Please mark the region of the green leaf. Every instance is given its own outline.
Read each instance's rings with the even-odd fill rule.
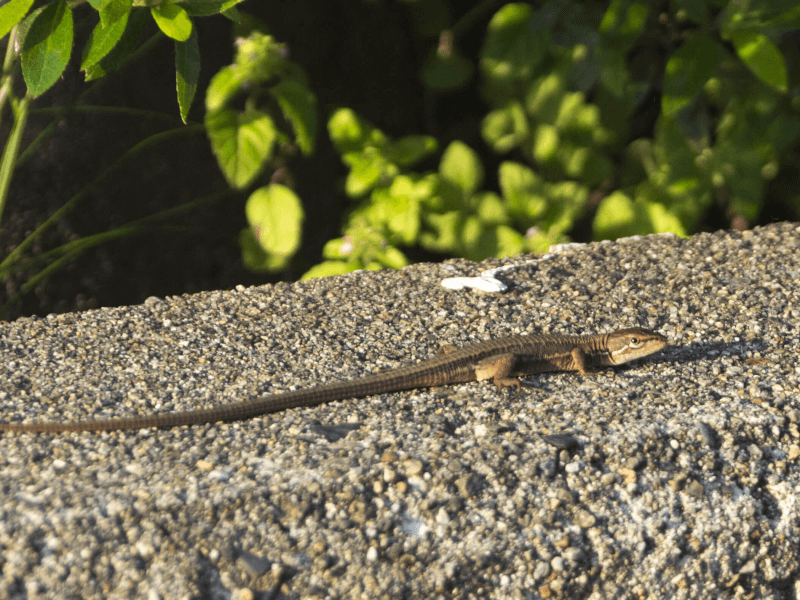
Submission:
[[[361,266],[341,261],[324,261],[308,270],[301,278],[301,281],[306,281],[311,279],[329,277],[339,275],[356,270]]]
[[[186,10],[177,4],[173,3],[163,3],[158,5],[151,7],[151,12],[156,23],[161,31],[166,35],[171,38],[182,42],[187,40],[191,34],[193,28],[191,20]]]
[[[593,224],[594,239],[616,239],[620,237],[665,232],[671,232],[685,237],[686,233],[678,217],[672,213],[662,204],[639,197],[634,201],[627,195],[619,190],[603,199],[598,208]]]
[[[206,90],[206,112],[213,112],[218,110],[225,106],[228,101],[241,89],[243,82],[240,71],[233,66],[228,66],[223,68],[213,76]]]
[[[386,192],[386,200],[387,218],[386,222],[389,230],[399,236],[404,244],[411,245],[416,241],[421,223],[420,201],[414,197],[409,188],[410,178],[399,176],[395,180]]]
[[[484,140],[498,153],[508,152],[522,143],[528,135],[528,122],[523,106],[517,101],[513,101],[504,108],[490,112],[483,120],[481,130]]]
[[[544,214],[547,208],[547,200],[543,186],[542,179],[528,167],[522,164],[513,162],[503,162],[499,168],[499,178],[500,188],[512,215],[523,220],[526,225],[540,219]]]
[[[539,121],[552,124],[556,122],[565,93],[565,81],[563,75],[556,73],[551,73],[534,81],[528,89],[525,98],[525,107],[528,114],[534,117]]]
[[[23,19],[35,0],[12,0],[0,7],[0,38],[4,37],[13,27]]]
[[[549,162],[555,158],[559,149],[560,138],[559,133],[556,127],[545,123],[542,123],[538,125],[534,134],[533,149],[533,155],[536,160],[540,162]]]
[[[175,41],[175,54],[176,68],[177,90],[180,114],[183,122],[187,122],[188,113],[196,91],[201,61],[196,28],[193,28],[190,37],[184,42]]]
[[[194,16],[210,16],[230,9],[244,0],[190,0],[180,3],[189,15]]]
[[[440,164],[439,171],[443,178],[458,186],[462,190],[464,197],[469,197],[479,188],[483,180],[483,167],[477,154],[468,146],[462,142],[456,140],[450,144],[444,152]]]
[[[375,146],[383,144],[385,140],[385,135],[368,122],[357,115],[352,109],[342,108],[335,111],[331,116],[328,122],[328,128],[329,136],[340,153],[344,154],[356,151],[361,151],[367,146]]]
[[[459,233],[462,229],[463,221],[461,211],[447,211],[449,212],[439,214],[435,213],[429,213],[425,215],[426,224],[434,231],[425,231],[420,236],[420,242],[423,247],[431,251],[444,252],[451,252],[460,246],[460,238]]]
[[[563,181],[547,185],[548,208],[543,219],[543,224],[547,227],[548,235],[557,239],[574,226],[575,221],[582,212],[589,195],[589,190],[584,186],[572,181]]]
[[[383,181],[391,180],[399,171],[396,167],[387,161],[384,156],[373,149],[367,152],[345,155],[344,159],[352,167],[345,183],[345,190],[349,197],[358,198]]]
[[[270,92],[277,100],[286,119],[291,123],[296,135],[296,140],[303,154],[308,155],[313,154],[317,130],[317,104],[315,95],[305,86],[293,80],[285,80],[271,87]]]
[[[235,7],[231,7],[231,8],[224,10],[221,14],[230,20],[234,23],[238,25],[242,23],[242,16],[240,12]]]
[[[102,20],[96,25],[89,40],[84,48],[80,69],[84,71],[98,62],[110,52],[122,37],[126,29],[129,15],[126,13],[116,21],[112,21],[106,28]]]
[[[489,23],[485,42],[481,55],[480,66],[489,87],[495,94],[513,96],[516,83],[526,81],[533,77],[534,71],[545,56],[550,43],[550,34],[548,30],[538,26],[532,14],[532,7],[524,3],[509,3],[504,6],[494,15]]]
[[[300,200],[294,192],[287,187],[277,184],[271,184],[257,190],[248,198],[245,209],[246,216],[251,229],[262,247],[268,255],[280,257],[290,257],[299,249],[304,213]]]
[[[699,35],[688,40],[671,56],[666,65],[664,79],[662,99],[662,111],[665,116],[671,116],[691,102],[699,93],[707,81],[715,71],[724,51],[720,48],[714,40],[705,35]]]
[[[482,192],[475,195],[476,212],[478,217],[483,224],[496,225],[504,224],[508,222],[508,213],[506,205],[496,193],[492,192]]]
[[[454,49],[446,55],[436,50],[431,51],[422,68],[421,79],[425,86],[436,91],[449,91],[458,89],[464,86],[472,76],[474,68],[472,63]]]
[[[525,241],[522,235],[514,229],[505,225],[499,225],[494,229],[495,243],[495,251],[494,256],[500,258],[515,256],[521,254],[524,250]]]
[[[120,68],[129,57],[138,44],[141,34],[149,19],[149,11],[144,8],[134,8],[130,13],[127,25],[120,39],[107,55],[98,62],[85,69],[86,82],[99,78]]]
[[[787,70],[785,61],[778,47],[764,35],[744,31],[732,33],[731,40],[740,58],[759,79],[783,92],[787,92]]]
[[[277,137],[277,131],[272,119],[268,114],[258,111],[243,113],[231,110],[224,109],[215,112],[207,113],[205,123],[213,151],[223,173],[231,186],[237,189],[242,189],[248,186],[264,169],[266,161],[271,157],[272,149]]]
[[[242,261],[247,268],[253,271],[260,272],[268,272],[275,263],[272,258],[261,246],[253,230],[249,228],[245,228],[240,231],[239,242],[242,254]]]
[[[613,0],[606,11],[598,29],[603,36],[603,42],[613,47],[619,51],[626,52],[631,48],[644,30],[649,9],[647,2],[632,2],[628,0]]]
[[[126,23],[132,6],[132,0],[104,0],[99,11],[100,19],[104,27],[108,28],[112,26],[118,21],[124,19]]]
[[[388,268],[398,270],[408,265],[408,260],[404,254],[400,250],[393,246],[387,246],[379,253],[378,258],[381,265]]]
[[[409,135],[387,144],[384,150],[384,154],[389,161],[402,166],[411,166],[437,150],[437,143],[436,139],[430,136],[418,135]]]
[[[23,76],[28,88],[35,97],[39,96],[51,87],[60,77],[69,61],[73,37],[73,22],[72,13],[65,0],[58,0],[46,6],[41,12],[34,16],[23,42],[22,61]]]

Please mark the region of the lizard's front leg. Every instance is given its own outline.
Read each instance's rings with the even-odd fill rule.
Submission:
[[[589,361],[587,355],[584,350],[578,347],[574,347],[571,352],[571,355],[575,369],[582,375],[597,375],[599,371],[589,368]]]

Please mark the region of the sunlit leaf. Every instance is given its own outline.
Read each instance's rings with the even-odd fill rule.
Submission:
[[[191,34],[193,27],[191,20],[186,10],[176,3],[164,3],[151,7],[151,12],[156,23],[163,33],[169,37],[178,41],[186,41]]]
[[[193,28],[189,38],[184,42],[175,41],[175,52],[177,91],[181,118],[186,124],[189,111],[196,91],[201,61],[196,28]]]
[[[73,22],[72,13],[65,0],[58,0],[48,5],[40,12],[34,16],[23,42],[22,61],[23,76],[29,89],[34,96],[39,96],[52,86],[60,77],[69,61],[72,47],[73,33]]]
[[[211,113],[207,113],[205,123],[213,151],[226,178],[233,187],[240,189],[247,187],[264,169],[266,161],[270,158],[277,134],[274,122],[268,114],[256,110],[245,113],[224,109]]]

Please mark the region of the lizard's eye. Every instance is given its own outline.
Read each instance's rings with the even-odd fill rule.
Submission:
[[[635,346],[639,344],[639,339],[636,337],[631,337],[630,340],[630,344],[631,346]]]

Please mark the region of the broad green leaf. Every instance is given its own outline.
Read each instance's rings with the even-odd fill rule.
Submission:
[[[85,71],[106,56],[114,47],[122,37],[127,26],[128,18],[128,13],[125,13],[122,17],[117,20],[112,22],[106,28],[102,20],[98,22],[93,31],[89,40],[84,48],[80,69]]]
[[[180,114],[183,122],[187,122],[188,113],[196,91],[201,61],[196,28],[193,28],[190,37],[184,42],[175,42],[176,77],[177,81],[177,90]]]
[[[621,191],[616,191],[603,199],[598,208],[593,224],[594,239],[616,239],[620,237],[635,235],[646,235],[652,233],[671,232],[685,237],[686,233],[678,217],[670,212],[663,204],[638,197],[635,201]]]
[[[242,261],[247,268],[256,272],[266,272],[270,271],[275,262],[271,256],[262,248],[255,234],[250,227],[242,229],[239,236],[239,240],[242,256]]]
[[[241,24],[242,20],[241,13],[235,7],[231,7],[221,12],[221,14],[236,24]]]
[[[668,117],[673,115],[692,101],[715,71],[722,55],[723,51],[714,40],[705,35],[699,35],[688,40],[671,56],[666,65],[664,79],[662,101],[662,112]]]
[[[302,205],[296,194],[290,188],[277,184],[271,184],[257,190],[248,198],[245,209],[248,222],[263,249],[270,255],[288,257],[294,254],[299,247],[304,213]]]
[[[547,185],[548,209],[543,218],[544,223],[547,227],[548,234],[557,238],[569,231],[574,225],[575,221],[582,212],[589,196],[589,191],[586,186],[573,181],[562,181]]]
[[[398,270],[408,265],[408,260],[404,254],[400,250],[393,246],[387,246],[379,253],[378,258],[382,267],[386,267],[391,269]]]
[[[194,16],[210,16],[230,9],[244,0],[190,0],[180,3],[189,15]]]
[[[286,45],[278,42],[271,36],[255,31],[241,40],[236,45],[236,51],[235,64],[237,69],[241,71],[242,77],[252,85],[257,85],[271,80],[277,76],[285,78],[292,63],[286,59],[288,51]],[[297,65],[295,70],[303,70]],[[301,81],[305,74],[300,74]]]
[[[503,162],[499,168],[499,178],[500,188],[512,215],[523,220],[526,225],[531,223],[542,217],[548,207],[542,180],[537,174],[528,167],[522,164],[513,162]]]
[[[375,146],[383,144],[385,140],[385,135],[368,122],[357,115],[352,109],[342,108],[335,111],[331,116],[328,122],[328,131],[331,139],[339,152],[343,154],[355,151],[361,151],[367,145]]]
[[[522,143],[528,135],[528,122],[523,106],[517,101],[513,101],[504,108],[490,112],[483,120],[481,130],[484,140],[498,153],[508,152]]]
[[[437,150],[437,143],[436,139],[430,136],[418,135],[409,135],[385,145],[384,153],[388,160],[402,166],[411,166]]]
[[[478,217],[483,224],[496,225],[504,224],[508,222],[508,214],[507,207],[499,196],[493,192],[482,192],[475,195],[476,212]]]
[[[329,277],[339,275],[356,270],[360,267],[356,264],[352,264],[341,261],[324,261],[308,270],[301,278],[303,282],[311,279]]]
[[[598,240],[605,239],[615,239],[636,234],[652,233],[651,228],[645,223],[640,222],[641,215],[637,213],[633,200],[621,191],[616,191],[603,199],[599,206],[593,222],[594,239]]]
[[[317,104],[315,95],[306,87],[293,80],[285,80],[271,87],[270,92],[277,100],[286,119],[291,123],[296,135],[296,140],[303,154],[308,155],[313,154],[317,131]]]
[[[384,188],[373,191],[372,202],[380,204],[386,225],[391,232],[400,237],[402,243],[409,245],[415,243],[420,227],[420,202],[411,197],[403,194],[392,194],[390,190]]]
[[[554,125],[562,132],[566,132],[583,133],[588,132],[590,135],[601,127],[600,118],[600,112],[598,107],[585,101],[585,95],[581,92],[564,93]]]
[[[156,23],[161,31],[166,35],[171,38],[182,42],[187,40],[191,34],[193,27],[191,20],[186,10],[177,4],[167,2],[151,7],[151,12]]]
[[[369,148],[367,152],[349,154],[342,158],[351,166],[351,170],[347,177],[345,184],[345,191],[351,198],[357,198],[365,194],[375,186],[380,184],[384,180],[390,180],[399,173],[397,167],[387,161],[384,156],[373,149]]]
[[[532,7],[525,3],[509,3],[504,6],[494,15],[489,23],[485,43],[481,54],[480,65],[488,86],[495,92],[500,93],[503,86],[509,89],[508,93],[513,94],[515,84],[530,79],[533,75],[535,69],[543,59],[550,44],[550,32],[546,29],[537,27],[532,14]]]
[[[525,98],[525,108],[529,115],[535,117],[538,121],[553,124],[557,119],[563,99],[566,93],[565,88],[566,83],[563,76],[557,73],[551,73],[534,81],[528,89]]]
[[[141,34],[149,19],[149,11],[144,8],[134,8],[130,13],[127,25],[120,39],[107,55],[98,62],[85,69],[86,82],[99,78],[120,68],[130,56],[138,44]]]
[[[213,112],[225,106],[228,101],[241,89],[243,82],[240,71],[234,66],[225,66],[213,76],[206,90],[206,108],[207,112]]]
[[[779,49],[765,35],[742,31],[732,33],[731,40],[740,58],[759,79],[783,92],[787,91],[787,70],[785,61]]]
[[[440,163],[439,172],[444,178],[457,185],[462,191],[464,197],[469,197],[479,188],[483,180],[483,167],[477,154],[469,146],[457,140],[450,144],[444,152]]]
[[[668,210],[663,204],[655,202],[648,202],[646,205],[646,211],[650,222],[654,231],[658,233],[670,232],[681,237],[689,237],[679,218]]]
[[[556,154],[559,149],[560,138],[558,130],[555,126],[543,123],[536,128],[533,140],[533,155],[536,160],[542,162],[548,162],[555,158]]]
[[[494,230],[496,241],[496,248],[494,256],[500,258],[515,256],[519,255],[524,251],[525,241],[522,235],[514,229],[505,225],[499,225]]]
[[[277,135],[277,130],[272,119],[268,114],[258,111],[243,113],[231,110],[224,109],[215,112],[207,113],[205,123],[213,151],[224,175],[233,188],[242,189],[248,186],[264,169],[266,161],[270,158]]]
[[[118,21],[124,19],[126,23],[132,6],[132,0],[105,0],[102,4],[99,12],[101,23],[107,28],[111,27]]]
[[[461,211],[449,211],[445,213],[430,213],[423,215],[429,230],[420,234],[420,242],[423,247],[429,250],[440,252],[451,252],[460,246],[460,237],[459,233],[462,229],[462,215]]]
[[[58,0],[46,6],[35,16],[25,36],[22,54],[22,69],[24,78],[28,88],[35,97],[41,95],[57,81],[63,72],[69,60],[72,47],[73,33],[73,22],[72,13],[65,0]]]
[[[427,200],[436,192],[438,180],[438,176],[433,173],[421,177],[410,175],[400,175],[394,178],[389,188],[389,193],[393,196],[406,196],[420,202]]]
[[[353,254],[354,246],[349,238],[350,237],[341,237],[327,241],[323,247],[322,256],[328,259],[348,259]]]
[[[436,50],[431,51],[421,70],[421,79],[424,85],[430,89],[437,91],[447,91],[459,89],[465,85],[472,76],[474,69],[472,62],[453,49],[449,54],[445,55]]]
[[[12,0],[0,7],[0,38],[4,37],[13,27],[23,19],[35,0]]]
[[[647,1],[613,0],[606,11],[600,24],[599,30],[603,37],[603,43],[620,51],[628,51],[634,44],[644,29],[649,10]]]

